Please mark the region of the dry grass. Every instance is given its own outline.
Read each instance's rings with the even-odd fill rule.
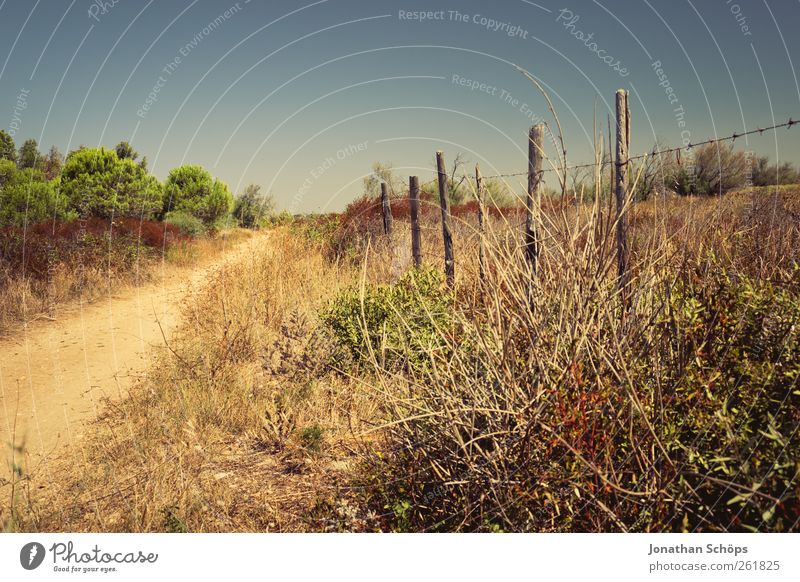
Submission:
[[[709,199],[663,198],[634,207],[631,214],[631,282],[622,294],[617,284],[613,213],[606,205],[555,208],[537,218],[542,250],[533,284],[514,230],[495,220],[486,234],[487,279],[479,282],[474,227],[464,222],[457,227],[457,286],[449,317],[443,321],[413,310],[398,313],[399,324],[409,327],[426,315],[439,326],[440,341],[426,349],[406,349],[407,365],[399,367],[379,357],[387,348],[384,340],[365,347],[363,357],[372,367],[376,387],[384,399],[386,452],[373,460],[372,474],[387,476],[371,490],[373,504],[394,509],[393,527],[412,530],[699,531],[796,530],[800,519],[800,496],[797,427],[800,332],[800,197],[797,189],[765,189]],[[386,255],[372,260],[387,265]]]
[[[12,501],[5,486],[0,500],[6,527],[21,530],[113,531],[496,530],[607,531],[797,529],[800,507],[797,474],[797,379],[800,271],[799,195],[797,189],[773,189],[710,199],[662,198],[632,208],[632,279],[623,302],[616,281],[612,214],[605,203],[581,206],[553,204],[537,220],[542,243],[541,262],[532,287],[519,242],[520,216],[491,218],[485,237],[487,280],[478,279],[478,234],[470,217],[456,221],[457,280],[454,295],[433,289],[434,301],[420,294],[418,310],[389,302],[387,319],[402,328],[398,345],[385,326],[355,359],[340,359],[341,348],[318,318],[335,297],[354,297],[354,329],[366,328],[371,289],[390,288],[410,269],[406,223],[395,221],[395,240],[387,245],[374,218],[364,217],[362,228],[336,233],[337,220],[274,232],[260,256],[219,273],[213,285],[186,305],[186,324],[144,382],[95,424],[91,439],[65,456],[49,484],[34,474],[24,476]],[[435,214],[425,223],[423,252],[427,263],[439,267],[441,236]],[[421,320],[438,327],[434,341],[410,341]],[[425,309],[450,301],[444,314]]]
[[[7,228],[0,234],[3,256],[0,262],[0,332],[12,332],[20,326],[38,319],[55,317],[59,309],[79,300],[85,303],[101,300],[136,286],[152,282],[161,266],[193,268],[217,255],[226,246],[249,234],[239,229],[224,231],[214,238],[193,239],[182,235],[173,227],[159,223],[126,219],[130,224],[115,223],[111,230],[108,221],[93,219],[81,232],[78,223],[59,224],[55,227],[48,224],[32,226],[25,240],[17,229]]]
[[[327,348],[315,331],[317,306],[337,291],[336,281],[350,280],[353,272],[327,264],[318,248],[276,230],[262,254],[218,272],[204,292],[186,303],[183,326],[156,367],[125,402],[108,405],[107,413],[92,426],[92,437],[80,447],[71,449],[54,470],[59,477],[40,491],[37,474],[28,475],[24,483],[34,485],[33,493],[17,498],[13,521],[6,486],[3,516],[16,529],[93,531],[251,531],[308,529],[314,505],[346,480],[337,477],[352,468],[352,451],[342,444],[342,434],[359,428],[361,418],[374,417],[374,405],[357,385],[323,372],[321,355]]]

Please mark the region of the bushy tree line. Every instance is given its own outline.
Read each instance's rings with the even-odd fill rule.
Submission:
[[[672,153],[651,155],[632,164],[630,179],[636,183],[635,194],[638,199],[645,199],[656,192],[671,191],[681,195],[719,195],[738,188],[794,184],[800,183],[800,174],[793,164],[786,162],[772,164],[767,156],[758,156],[735,150],[732,144],[718,144],[710,143],[681,154]]]
[[[7,132],[0,130],[0,226],[29,224],[50,220],[73,220],[79,217],[134,217],[150,220],[166,220],[198,233],[217,228],[233,213],[234,220],[244,227],[259,227],[274,211],[271,197],[261,195],[258,185],[248,186],[236,202],[227,185],[199,165],[186,165],[173,169],[163,184],[148,171],[146,158],[139,159],[139,155],[127,141],[120,142],[114,149],[80,147],[63,157],[55,146],[45,154],[40,153],[36,140],[28,139],[17,149],[13,139]]]

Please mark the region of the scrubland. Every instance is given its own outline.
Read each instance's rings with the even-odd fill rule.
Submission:
[[[797,531],[800,518],[800,388],[800,189],[785,187],[749,189],[715,197],[657,196],[630,209],[631,278],[624,290],[618,286],[612,205],[607,201],[545,200],[536,221],[541,249],[534,277],[520,248],[523,216],[518,209],[487,211],[486,232],[478,232],[473,207],[455,213],[456,283],[449,289],[441,273],[441,230],[437,210],[429,199],[423,211],[423,267],[412,268],[405,200],[396,200],[393,238],[382,235],[378,205],[360,201],[343,214],[307,219],[272,230],[262,252],[220,271],[210,286],[185,307],[184,324],[147,378],[123,401],[108,406],[84,443],[66,451],[45,478],[30,461],[0,482],[0,519],[10,530],[85,531]],[[483,244],[485,277],[479,276],[479,247]]]

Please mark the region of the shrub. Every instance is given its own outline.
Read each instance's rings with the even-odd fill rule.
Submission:
[[[46,181],[44,175],[39,170],[29,169],[23,169],[10,174],[3,184],[0,193],[0,226],[30,224],[50,220],[74,218],[74,213],[68,212],[65,198],[60,192],[57,183]]]
[[[17,169],[16,164],[12,161],[0,158],[0,188],[16,173]]]
[[[319,424],[315,423],[305,427],[301,432],[300,439],[303,446],[308,452],[317,452],[320,450],[324,440],[324,430]]]
[[[244,192],[235,200],[233,215],[241,227],[248,228],[257,228],[265,224],[267,224],[274,208],[274,202],[270,195],[260,195],[260,185],[252,184],[245,188]]]
[[[752,182],[754,186],[762,186],[792,184],[800,183],[800,176],[797,171],[791,163],[785,162],[779,165],[775,164],[770,165],[768,157],[759,157],[753,161],[752,178]]]
[[[84,221],[51,221],[29,225],[25,232],[19,227],[5,227],[0,230],[0,285],[8,284],[9,278],[22,274],[38,281],[48,281],[54,265],[74,273],[73,283],[77,288],[60,290],[69,296],[78,292],[83,279],[91,278],[92,274],[103,273],[121,278],[136,276],[142,263],[160,257],[165,247],[169,249],[171,244],[182,240],[181,233],[176,227],[157,222],[126,218],[112,221],[95,217]]]
[[[17,161],[18,166],[20,169],[31,168],[41,168],[41,154],[38,149],[38,142],[34,139],[27,139],[22,145],[19,150]]]
[[[192,165],[186,165],[171,170],[164,185],[164,196],[163,213],[166,214],[171,211],[177,210],[186,212],[200,219],[208,226],[213,226],[222,218],[229,214],[233,205],[233,198],[227,186],[222,182],[213,178],[210,173],[200,166]]]
[[[613,287],[594,279],[590,298],[581,293],[581,266],[563,266],[568,280],[551,289],[544,274],[533,307],[506,270],[501,285],[490,279],[483,290],[492,299],[486,304],[453,306],[456,333],[443,335],[437,350],[427,350],[431,365],[418,364],[412,376],[376,368],[382,390],[393,390],[385,423],[386,448],[367,465],[379,508],[404,504],[402,519],[395,514],[395,526],[419,530],[606,531],[731,531],[796,529],[800,512],[800,441],[794,438],[800,417],[800,298],[796,292],[743,276],[727,277],[713,256],[684,271],[672,286],[650,288],[621,325],[605,306],[616,303]],[[363,321],[379,331],[383,321],[365,309],[375,303],[366,297]],[[364,332],[357,328],[344,335],[354,346]],[[573,284],[580,301],[568,299]]]
[[[63,167],[61,183],[62,191],[69,201],[70,207],[82,216],[110,217],[115,216],[133,216],[148,219],[152,218],[161,206],[162,194],[161,186],[157,179],[147,173],[145,169],[129,159],[120,160],[115,151],[102,148],[84,148],[72,152],[68,157]]]
[[[426,365],[429,360],[429,351],[441,349],[449,332],[452,295],[445,287],[442,273],[432,268],[409,271],[397,284],[352,288],[338,295],[321,315],[322,320],[346,355],[356,363],[378,362],[381,367],[395,368],[406,365],[415,368]]]
[[[800,421],[800,391],[796,390],[800,372],[800,297],[788,291],[746,278],[734,281],[722,273],[705,282],[680,285],[671,296],[671,308],[661,324],[666,342],[660,353],[676,355],[668,384],[675,387],[665,414],[665,443],[679,469],[668,489],[677,511],[689,515],[688,520],[694,527],[706,529],[705,520],[723,529],[787,531],[800,513],[800,494],[796,482],[800,474],[800,441],[792,438]],[[652,379],[663,383],[665,378]]]
[[[266,219],[264,223],[264,227],[275,227],[284,226],[292,223],[294,219],[294,215],[286,210],[281,211],[281,212],[269,215]]]
[[[720,195],[744,185],[748,175],[748,161],[744,153],[734,151],[733,145],[724,145],[711,143],[696,148],[693,152],[692,164],[679,166],[674,179],[674,185],[677,193],[683,195]]]
[[[184,233],[193,237],[200,237],[206,235],[208,230],[205,224],[198,218],[184,211],[173,211],[166,214],[164,218],[165,223],[178,227]]]

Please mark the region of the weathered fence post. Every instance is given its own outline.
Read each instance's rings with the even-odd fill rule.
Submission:
[[[628,197],[628,161],[630,141],[630,122],[628,104],[628,92],[620,88],[616,93],[616,152],[615,175],[615,192],[617,219],[616,239],[617,249],[618,277],[618,284],[624,296],[629,277],[628,268],[629,253],[627,237],[627,220],[626,205]]]
[[[445,270],[447,281],[449,286],[454,286],[455,278],[454,259],[450,209],[449,203],[448,182],[448,178],[445,165],[444,154],[442,151],[436,151],[436,158],[442,222],[445,263]]]
[[[389,196],[388,193],[388,187],[386,183],[382,181],[381,186],[381,196],[384,232],[389,238],[392,235],[393,221]]]
[[[485,235],[484,222],[483,197],[482,192],[482,178],[479,165],[477,162],[475,167],[476,185],[476,195],[478,206],[477,216],[478,220],[479,238],[479,272],[481,281],[485,279],[485,256],[484,239]]]
[[[528,150],[529,155],[528,174],[528,182],[526,206],[525,251],[530,267],[532,276],[536,275],[539,248],[535,222],[534,209],[536,209],[538,216],[539,209],[542,169],[544,124],[536,124],[530,128]]]
[[[419,268],[422,262],[421,247],[421,234],[419,220],[419,206],[420,200],[419,183],[417,175],[409,177],[409,198],[411,226],[411,234],[412,254],[415,267]]]

